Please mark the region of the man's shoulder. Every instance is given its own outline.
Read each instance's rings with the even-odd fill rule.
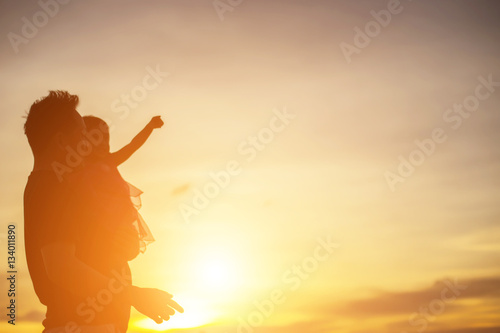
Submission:
[[[63,181],[59,181],[55,173],[48,171],[42,170],[44,171],[33,171],[29,176],[26,185],[24,193],[25,201],[27,198],[38,199],[42,199],[54,196],[55,195],[62,195],[67,189],[67,184]]]
[[[77,236],[78,231],[74,222],[73,206],[71,203],[74,199],[67,182],[64,181],[60,182],[57,177],[48,173],[39,173],[30,175],[25,191],[24,200],[24,217],[25,235],[30,241],[39,246],[55,241],[73,239]]]
[[[60,212],[61,208],[65,206],[69,197],[68,185],[58,180],[55,174],[48,172],[37,171],[31,173],[27,182],[24,193],[24,205],[25,223],[32,221],[37,224],[42,220],[52,218]]]

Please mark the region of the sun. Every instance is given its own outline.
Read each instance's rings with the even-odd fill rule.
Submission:
[[[226,248],[205,248],[201,251],[198,251],[191,256],[185,256],[183,276],[186,289],[174,294],[175,300],[184,307],[185,313],[177,313],[166,322],[157,325],[153,320],[145,318],[135,321],[131,326],[141,330],[163,331],[169,329],[182,329],[199,327],[209,325],[224,319],[223,305],[233,302],[238,290],[244,278],[242,260],[234,253],[228,252]]]
[[[216,288],[220,291],[225,290],[229,288],[235,284],[236,275],[234,270],[236,269],[235,264],[226,258],[218,256],[219,257],[211,257],[205,259],[205,261],[201,262],[198,268],[200,283],[209,287]]]

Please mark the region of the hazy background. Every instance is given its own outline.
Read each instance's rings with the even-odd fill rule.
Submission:
[[[124,178],[144,191],[142,213],[157,240],[131,264],[136,285],[162,288],[174,294],[186,310],[161,326],[133,311],[129,332],[176,329],[180,332],[366,333],[383,332],[497,333],[500,328],[499,166],[500,92],[498,87],[455,130],[445,118],[446,111],[475,93],[481,76],[500,83],[500,6],[497,1],[400,1],[401,12],[347,62],[340,43],[354,44],[355,27],[362,29],[374,19],[370,11],[387,10],[388,1],[280,1],[246,0],[219,16],[211,1],[74,1],[59,5],[57,12],[31,37],[13,48],[10,32],[22,37],[22,27],[42,10],[37,1],[0,1],[0,79],[1,173],[1,243],[5,244],[8,223],[18,227],[18,273],[17,326],[8,325],[4,316],[0,328],[7,332],[40,332],[44,311],[33,291],[23,252],[23,190],[32,166],[32,155],[23,132],[23,116],[33,102],[53,89],[61,89],[80,96],[79,113],[102,117],[112,125],[111,146],[114,151],[129,142],[154,115],[162,115],[165,123],[133,157],[119,168]],[[446,138],[405,181],[390,187],[385,172],[397,173],[400,155],[406,158],[418,148],[414,141],[430,138],[434,129],[441,128]],[[211,180],[209,173],[223,171],[230,160],[237,160],[242,171],[187,223],[181,212]],[[285,110],[296,117],[250,160],[237,148],[268,127],[275,113]],[[170,74],[124,114],[122,98],[140,87],[146,74],[156,69]],[[254,302],[261,304],[276,290],[284,292],[284,303],[274,305],[268,316],[260,315]],[[314,259],[319,238],[340,244],[323,262]],[[6,245],[1,246],[1,302],[6,307]],[[458,283],[462,289],[454,301],[440,300],[449,283]],[[311,273],[299,273],[293,265],[305,265]],[[242,320],[256,327],[242,328]]]

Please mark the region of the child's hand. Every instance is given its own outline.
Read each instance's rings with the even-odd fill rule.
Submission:
[[[164,122],[162,121],[161,116],[157,116],[153,117],[149,123],[149,124],[153,129],[160,128],[164,125]]]

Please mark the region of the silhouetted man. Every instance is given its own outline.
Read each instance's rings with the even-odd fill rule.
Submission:
[[[46,317],[43,323],[45,333],[92,333],[96,332],[125,333],[127,329],[131,304],[139,311],[159,323],[173,315],[176,309],[182,312],[182,308],[171,299],[171,295],[158,289],[140,288],[132,285],[129,267],[127,261],[113,262],[107,258],[111,244],[129,249],[129,245],[136,240],[132,234],[123,229],[114,233],[108,241],[97,245],[92,238],[98,236],[82,216],[93,216],[85,213],[92,212],[93,207],[88,205],[84,195],[78,192],[78,179],[82,172],[83,163],[74,163],[70,166],[69,152],[73,153],[86,150],[85,125],[77,110],[78,96],[62,91],[51,91],[48,96],[35,102],[30,108],[25,125],[25,132],[34,156],[34,166],[27,183],[24,196],[25,243],[28,267],[38,299],[47,307]],[[63,179],[56,171],[62,167],[72,171],[64,173]]]

